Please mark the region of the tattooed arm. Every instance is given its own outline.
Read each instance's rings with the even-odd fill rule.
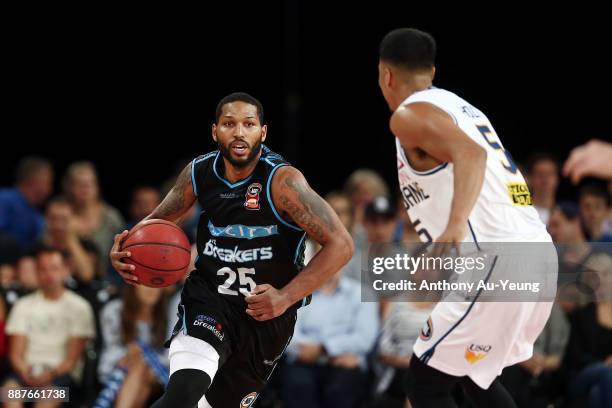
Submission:
[[[173,187],[163,200],[150,215],[143,220],[152,219],[163,219],[169,221],[175,222],[181,218],[191,207],[194,203],[196,199],[192,185],[191,162],[180,173]]]
[[[272,197],[274,204],[284,219],[295,222],[313,239],[323,247],[312,259],[309,263],[291,282],[281,289],[277,289],[267,284],[259,285],[254,290],[252,295],[246,298],[248,305],[247,313],[257,320],[267,320],[281,315],[289,307],[320,287],[349,261],[353,253],[353,242],[349,234],[331,207],[315,192],[309,186],[303,175],[295,168],[288,166],[279,169],[272,180]]]
[[[196,199],[193,189],[191,175],[191,162],[182,170],[173,187],[163,200],[150,215],[144,218],[141,222],[151,219],[162,219],[174,222],[178,221],[191,207],[194,203]],[[127,251],[120,251],[121,241],[130,233],[126,230],[115,236],[114,243],[110,253],[111,262],[113,266],[126,282],[131,284],[137,281],[137,277],[130,272],[135,269],[133,265],[122,262],[122,258],[129,258],[131,254]]]

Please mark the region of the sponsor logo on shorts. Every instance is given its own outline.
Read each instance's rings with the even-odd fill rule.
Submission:
[[[489,351],[492,349],[492,345],[485,345],[471,344],[466,347],[464,357],[470,364],[474,364],[481,360],[487,356]]]
[[[252,392],[247,395],[241,400],[240,404],[240,408],[249,408],[257,398],[257,392]]]
[[[216,258],[224,262],[241,263],[262,260],[268,260],[273,258],[273,252],[271,246],[241,250],[239,250],[237,245],[232,249],[218,247],[215,239],[210,239],[205,245],[202,254]]]
[[[277,225],[261,226],[249,226],[240,224],[236,224],[219,227],[215,226],[209,220],[208,226],[210,234],[215,237],[226,237],[242,239],[251,239],[270,236],[279,234]]]
[[[433,324],[430,316],[421,330],[421,331],[419,336],[421,340],[425,341],[430,340],[433,334]]]
[[[516,182],[507,183],[507,190],[511,200],[514,205],[521,206],[527,206],[532,205],[532,198],[530,192],[526,183]]]
[[[209,316],[201,314],[202,315],[198,315],[193,323],[193,326],[204,327],[210,331],[221,341],[224,339],[223,328],[222,324],[218,322],[213,318]]]
[[[259,198],[259,194],[262,190],[262,185],[259,183],[253,183],[248,186],[245,198],[244,207],[249,210],[260,210]]]

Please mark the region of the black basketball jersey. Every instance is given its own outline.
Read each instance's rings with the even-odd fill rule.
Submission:
[[[217,288],[217,292],[231,302],[245,306],[244,296],[258,284],[268,283],[279,290],[290,282],[303,267],[305,233],[300,227],[283,219],[275,208],[271,194],[271,182],[275,173],[280,167],[290,165],[281,156],[262,145],[262,154],[252,174],[246,178],[233,183],[224,178],[224,161],[219,151],[214,151],[192,160],[192,183],[201,211],[197,233],[197,245],[198,255],[195,274]],[[309,303],[309,298],[299,303],[304,304]]]

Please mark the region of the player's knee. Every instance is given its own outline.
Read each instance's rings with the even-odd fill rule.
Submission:
[[[151,408],[167,408],[176,407],[179,401],[181,406],[190,407],[196,407],[199,402],[209,387],[212,381],[208,374],[203,371],[194,369],[182,369],[175,372],[171,375],[165,392],[161,399],[154,404]]]
[[[214,347],[202,340],[188,335],[179,334],[172,341],[169,352],[170,366],[170,373],[185,369],[193,369],[202,371],[208,374],[209,378],[213,379],[217,373],[220,358],[219,354]]]

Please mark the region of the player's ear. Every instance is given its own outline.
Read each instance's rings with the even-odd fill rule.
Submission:
[[[384,83],[387,88],[391,88],[392,83],[394,79],[391,70],[388,68],[390,67],[385,66],[383,69],[383,77]]]
[[[267,133],[267,125],[263,125],[262,128],[262,133],[261,140],[263,143],[266,139]]]
[[[436,66],[432,67],[431,76],[432,82],[435,77],[436,71],[436,67],[434,67]]]
[[[212,137],[215,142],[217,142],[216,128],[216,124],[213,124],[212,127]]]

